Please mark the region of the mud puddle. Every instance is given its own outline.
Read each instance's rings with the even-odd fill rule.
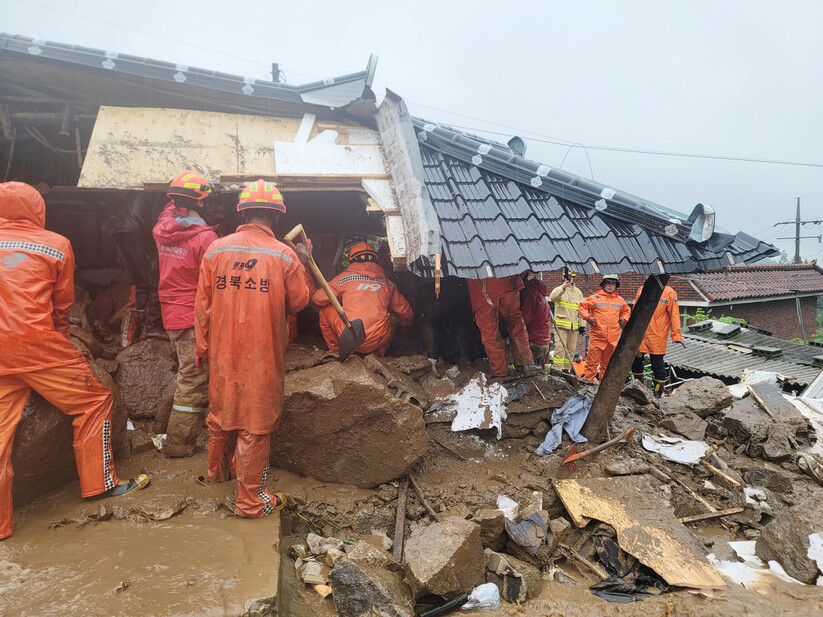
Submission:
[[[196,479],[205,467],[204,452],[190,459],[170,461],[151,453],[131,460],[118,471],[124,477],[145,469],[153,479],[146,490],[125,497],[89,503],[81,501],[76,483],[15,512],[18,524],[14,534],[0,545],[0,616],[25,615],[72,617],[96,615],[205,616],[242,615],[252,606],[270,606],[277,601],[278,572],[280,565],[280,516],[253,521],[234,518],[222,504],[233,499],[234,483],[203,486]]]

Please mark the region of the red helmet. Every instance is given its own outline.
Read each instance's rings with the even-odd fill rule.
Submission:
[[[279,190],[274,183],[261,179],[247,185],[242,191],[240,195],[236,211],[240,212],[246,209],[256,208],[269,209],[284,213],[286,212],[286,207],[282,196]]]
[[[348,257],[350,262],[356,258],[365,255],[371,255],[374,260],[378,259],[377,258],[377,254],[370,244],[364,241],[361,241],[352,246],[349,253]]]
[[[201,176],[193,172],[184,172],[172,181],[167,191],[167,196],[182,196],[191,198],[199,201],[203,200],[211,194],[214,190],[214,186]]]

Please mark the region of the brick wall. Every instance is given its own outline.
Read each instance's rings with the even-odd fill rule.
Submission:
[[[634,298],[638,288],[645,282],[648,276],[631,272],[619,274],[621,285],[619,289],[620,294],[632,305]],[[688,281],[681,275],[671,275],[668,284],[677,292],[679,301],[694,301],[699,302],[706,301],[694,289]],[[596,292],[602,279],[602,275],[589,275],[581,274],[576,277],[576,283],[586,297]],[[541,273],[543,278],[550,290],[562,283],[562,270]]]
[[[801,330],[797,314],[795,299],[782,299],[755,303],[719,304],[710,306],[711,316],[717,318],[725,316],[745,319],[750,324],[772,332],[775,337],[787,340],[795,338],[801,338]],[[807,340],[816,333],[817,297],[803,297],[800,302]],[[696,309],[692,307],[681,307],[681,313],[694,314]]]

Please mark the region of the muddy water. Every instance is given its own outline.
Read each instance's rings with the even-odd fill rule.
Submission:
[[[233,483],[203,486],[195,480],[206,464],[204,455],[171,462],[151,454],[131,461],[122,472],[149,471],[153,484],[142,492],[117,499],[88,503],[81,500],[75,484],[17,511],[18,526],[13,535],[0,544],[0,614],[72,617],[95,615],[209,616],[240,615],[251,601],[276,597],[279,563],[279,516],[253,521],[233,518],[220,504],[233,497]],[[94,520],[102,514],[106,520]]]

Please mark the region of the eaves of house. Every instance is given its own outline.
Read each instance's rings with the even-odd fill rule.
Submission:
[[[737,265],[710,272],[696,272],[686,276],[687,281],[702,298],[703,302],[682,303],[686,306],[707,306],[753,303],[823,295],[823,270],[814,262],[808,264],[773,264]]]

